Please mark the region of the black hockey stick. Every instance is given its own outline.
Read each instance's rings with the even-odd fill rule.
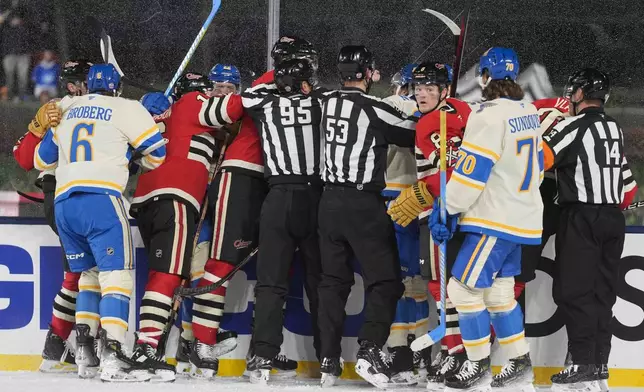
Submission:
[[[114,55],[112,47],[111,38],[100,21],[92,16],[88,16],[87,20],[94,31],[95,35],[100,41],[100,47],[103,59],[105,62],[113,65],[119,73],[125,83],[133,87],[149,92],[157,92],[160,91],[144,83],[133,80],[125,75],[119,65]]]
[[[178,287],[175,291],[175,295],[182,297],[192,297],[208,293],[219,288],[224,284],[232,279],[232,277],[252,259],[258,252],[258,248],[256,246],[251,252],[244,260],[237,265],[227,274],[218,281],[209,285],[194,288],[190,287]]]
[[[644,201],[638,201],[630,204],[625,208],[622,210],[625,211],[636,209],[642,207],[644,207]]]
[[[27,194],[23,192],[16,189],[16,193],[22,197],[23,197],[31,201],[38,203],[44,203],[44,198],[40,198],[33,196]]]

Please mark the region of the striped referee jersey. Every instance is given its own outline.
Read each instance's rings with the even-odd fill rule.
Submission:
[[[630,192],[636,185],[624,154],[624,139],[622,129],[613,118],[605,114],[604,109],[600,107],[588,107],[581,111],[579,115],[567,118],[558,123],[551,132],[543,137],[544,143],[545,168],[555,168],[558,185],[558,202],[562,205],[573,203],[580,203],[602,205],[618,205],[622,203],[625,193]]]

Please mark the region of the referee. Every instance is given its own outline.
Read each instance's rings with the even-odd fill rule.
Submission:
[[[385,186],[385,175],[388,144],[413,148],[415,135],[415,121],[382,101],[368,94],[370,85],[379,78],[371,52],[363,46],[345,46],[339,52],[338,67],[343,84],[342,89],[323,93],[322,128],[325,139],[323,180],[326,182],[319,209],[319,227],[322,262],[322,278],[319,288],[319,314],[323,383],[340,375],[341,342],[346,303],[354,281],[350,260],[355,256],[360,264],[366,295],[365,319],[358,336],[360,347],[357,356],[356,372],[377,387],[374,378],[384,374],[389,381],[389,364],[383,360],[384,354],[381,350],[388,337],[390,326],[394,319],[397,302],[404,290],[401,280],[399,259],[393,223],[386,212],[385,200],[379,195]]]
[[[555,302],[564,315],[573,364],[551,378],[553,384],[589,383],[608,378],[607,364],[611,347],[612,308],[616,300],[616,279],[625,237],[625,220],[619,206],[622,201],[624,184],[622,173],[625,169],[624,144],[622,129],[613,118],[605,114],[604,105],[609,96],[610,84],[608,76],[600,71],[588,68],[577,72],[569,78],[566,94],[570,102],[570,117],[560,122],[544,139],[545,170],[553,166],[556,171],[561,215],[555,243],[556,256],[553,295]]]
[[[261,138],[269,191],[262,205],[259,228],[259,252],[257,264],[257,283],[255,287],[255,322],[252,341],[255,354],[247,365],[252,382],[267,382],[272,365],[272,361],[279,353],[282,342],[283,308],[289,285],[289,272],[295,251],[299,248],[305,271],[304,285],[309,301],[315,351],[319,355],[319,330],[317,320],[318,297],[317,290],[321,272],[320,253],[317,230],[318,206],[323,185],[320,177],[321,147],[320,125],[321,111],[319,99],[311,95],[316,79],[314,63],[305,59],[293,59],[276,64],[274,84],[260,85],[241,94],[244,108],[258,126]]]

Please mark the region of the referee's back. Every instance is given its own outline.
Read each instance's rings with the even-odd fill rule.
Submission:
[[[546,167],[552,165],[556,168],[559,196],[559,205],[578,203],[601,205],[619,205],[623,197],[623,181],[622,170],[625,165],[624,142],[622,129],[613,118],[605,114],[603,107],[587,107],[579,115],[562,120],[549,134],[544,136],[544,141],[549,148],[545,149],[546,159]]]
[[[387,150],[389,144],[412,148],[414,144],[416,119],[411,118],[379,99],[365,93],[359,88],[346,87],[340,90],[330,91],[322,94],[322,128],[325,140],[323,180],[326,184],[353,188],[363,191],[380,193],[385,186],[385,178]]]

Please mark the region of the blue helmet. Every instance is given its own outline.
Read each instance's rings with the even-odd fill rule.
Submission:
[[[402,86],[404,86],[411,82],[413,78],[412,74],[414,69],[418,66],[418,64],[412,63],[406,65],[402,68],[400,72],[401,76],[400,82]]]
[[[448,73],[448,81],[450,84],[453,80],[453,70],[452,66],[448,64],[444,64],[446,69]]]
[[[519,61],[516,53],[512,48],[492,47],[483,54],[480,59],[478,72],[482,76],[486,70],[491,80],[510,80],[515,81],[519,73]]]
[[[102,92],[115,92],[120,88],[121,77],[113,64],[97,64],[90,67],[87,77],[87,86],[89,93]]]
[[[220,83],[230,83],[238,87],[241,83],[241,78],[240,73],[237,67],[233,65],[221,64],[216,64],[210,71],[208,78],[212,81]]]

